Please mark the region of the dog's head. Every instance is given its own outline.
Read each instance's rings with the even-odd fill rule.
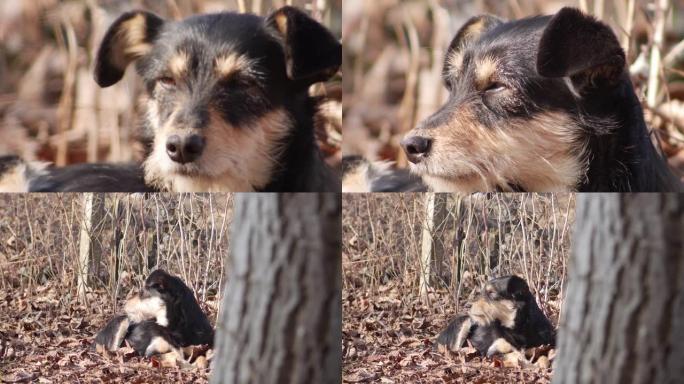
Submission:
[[[482,326],[487,326],[495,322],[505,327],[510,328],[514,327],[518,310],[527,302],[534,299],[525,280],[517,276],[512,275],[492,279],[483,287],[481,296],[473,304],[469,311],[469,316],[478,324]]]
[[[541,191],[574,190],[585,176],[587,167],[587,135],[607,133],[613,126],[609,113],[604,112],[603,96],[614,91],[619,83],[625,81],[625,56],[615,36],[609,27],[575,9],[565,8],[553,17],[537,17],[507,22],[492,16],[479,16],[468,21],[455,36],[448,49],[443,70],[444,83],[449,92],[448,100],[438,111],[406,135],[402,143],[413,170],[422,176],[436,191],[461,191],[520,190]]]
[[[119,81],[130,63],[135,62],[137,70],[144,80],[147,98],[146,125],[153,142],[151,152],[145,164],[147,180],[160,188],[175,190],[223,190],[248,191],[264,187],[277,169],[283,142],[296,129],[290,111],[296,111],[306,99],[308,86],[316,82],[326,80],[336,73],[341,63],[341,46],[326,28],[296,8],[284,7],[265,18],[247,14],[225,13],[193,16],[178,22],[164,20],[153,14],[141,11],[126,13],[116,20],[105,35],[96,57],[95,78],[100,86],[107,87]]]
[[[181,279],[168,273],[160,268],[151,273],[145,281],[143,288],[140,295],[142,298],[159,297],[170,307],[186,296],[189,291],[192,296],[192,292]]]
[[[524,279],[514,275],[493,278],[483,287],[482,296],[491,301],[503,300],[524,301],[528,301],[533,298],[527,283]]]

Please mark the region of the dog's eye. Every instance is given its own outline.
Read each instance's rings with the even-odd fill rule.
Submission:
[[[167,87],[174,87],[176,84],[176,82],[174,78],[167,76],[163,76],[165,77],[160,77],[158,80],[158,82]]]
[[[493,82],[489,84],[485,90],[485,92],[489,93],[493,93],[502,91],[506,89],[505,85],[501,83],[497,82]]]

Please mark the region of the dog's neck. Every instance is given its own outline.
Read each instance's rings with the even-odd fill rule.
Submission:
[[[656,150],[650,139],[648,130],[643,117],[643,111],[626,73],[620,84],[613,90],[597,95],[589,96],[584,104],[592,109],[591,114],[609,111],[614,114],[606,117],[613,120],[616,125],[609,133],[593,133],[589,141],[588,153],[591,157],[588,161],[588,167],[586,178],[577,188],[581,192],[613,191],[618,192],[641,191],[666,191],[679,190],[681,186],[669,169],[664,159]]]
[[[288,109],[293,120],[293,127],[290,135],[285,138],[284,150],[279,161],[280,167],[274,170],[271,180],[261,191],[288,191],[293,192],[316,191],[341,191],[341,184],[334,176],[332,171],[323,160],[322,155],[315,140],[314,123],[313,117],[316,112],[317,105],[315,100],[306,95],[300,95],[294,98]]]

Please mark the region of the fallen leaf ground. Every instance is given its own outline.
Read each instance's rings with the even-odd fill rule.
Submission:
[[[12,291],[0,290],[0,383],[22,383],[26,382],[49,383],[207,383],[209,375],[209,369],[186,369],[161,367],[161,362],[157,358],[147,359],[121,351],[107,355],[98,354],[91,345],[94,336],[112,315],[98,308],[106,308],[107,295],[103,292],[88,292],[88,305],[79,304],[75,298],[63,293],[56,284],[37,286],[33,295],[18,289]]]
[[[343,309],[344,313],[343,330],[343,382],[348,383],[534,383],[549,383],[552,371],[532,366],[528,367],[505,368],[501,360],[483,359],[473,354],[441,354],[433,345],[433,339],[450,320],[450,316],[443,314],[439,308],[450,308],[448,294],[430,294],[430,303],[426,304],[391,284],[380,285],[374,293],[353,286],[343,292]]]

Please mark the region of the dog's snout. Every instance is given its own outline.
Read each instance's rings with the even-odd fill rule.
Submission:
[[[407,155],[409,161],[413,163],[418,163],[429,153],[432,142],[431,139],[419,136],[410,136],[402,139],[401,145]]]
[[[172,161],[183,164],[192,162],[201,156],[205,145],[205,140],[202,136],[195,134],[182,137],[178,135],[173,135],[167,138],[166,145],[166,150],[169,157]]]

